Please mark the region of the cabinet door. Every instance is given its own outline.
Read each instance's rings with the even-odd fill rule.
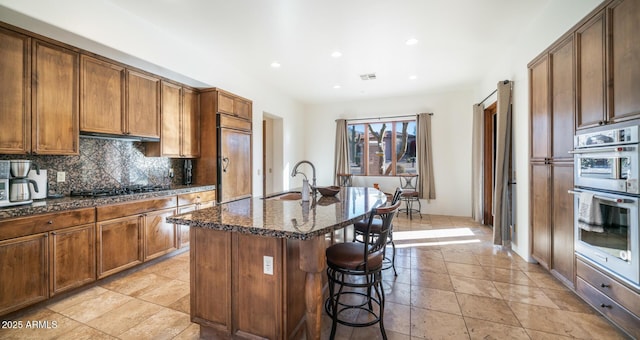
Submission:
[[[190,232],[190,227],[186,225],[177,225],[178,231],[178,247],[183,248],[189,246],[190,242],[189,238]],[[178,214],[194,211],[196,210],[196,204],[180,207],[178,210]]]
[[[95,224],[88,224],[83,226],[73,227],[52,232],[51,231],[50,244],[51,255],[50,259],[51,285],[51,295],[53,295],[95,281],[96,277],[95,236]]]
[[[608,7],[608,13],[610,45],[609,71],[611,88],[610,107],[610,112],[613,120],[637,118],[640,114],[640,2],[636,0],[618,0]]]
[[[160,79],[140,73],[131,70],[127,70],[126,120],[126,133],[136,136],[156,138],[160,138]]]
[[[220,154],[221,160],[219,188],[221,192],[220,201],[224,202],[250,196],[252,191],[251,182],[251,133],[222,128],[220,131]]]
[[[250,102],[240,99],[236,99],[234,104],[235,106],[235,112],[238,117],[244,119],[251,121],[252,117],[252,105]]]
[[[30,69],[30,38],[14,32],[0,28],[0,74],[2,78],[0,82],[0,96],[2,103],[0,107],[0,116],[3,120],[0,126],[0,154],[25,154],[31,151],[31,113],[30,98],[31,92]]]
[[[530,204],[531,236],[531,255],[544,267],[549,269],[549,263],[551,255],[550,199],[551,197],[549,185],[550,171],[550,165],[546,164],[539,164],[531,163],[531,181],[530,192],[531,198]]]
[[[217,103],[217,112],[219,113],[223,113],[231,115],[235,115],[234,102],[234,97],[231,96],[224,93],[218,92]]]
[[[161,154],[162,156],[169,157],[180,157],[180,125],[181,103],[181,87],[170,83],[162,82],[162,103],[161,107],[162,113]]]
[[[98,278],[102,278],[120,271],[135,266],[143,261],[142,243],[143,231],[143,216],[131,216],[100,222],[97,223],[97,256]]]
[[[123,126],[124,106],[124,68],[120,66],[83,55],[81,58],[81,94],[80,117],[80,130],[90,132],[121,135],[124,134]]]
[[[33,42],[33,51],[32,126],[32,152],[38,154],[75,155],[79,154],[79,116],[78,109],[79,101],[78,97],[79,85],[79,57],[78,53],[38,41]]]
[[[606,122],[606,87],[607,85],[605,73],[605,21],[604,10],[578,29],[576,33],[577,77],[577,112],[576,119],[577,129],[585,128],[600,125]]]
[[[174,224],[165,222],[165,219],[176,214],[176,209],[166,209],[164,210],[156,211],[145,214],[145,252],[144,261],[148,260],[165,254],[177,249],[177,245],[176,228]]]
[[[549,91],[549,78],[548,73],[549,64],[548,57],[545,55],[529,68],[530,91],[531,133],[531,158],[534,160],[543,160],[549,157],[550,151],[550,145],[549,140],[551,124],[550,122]]]
[[[198,94],[188,89],[183,88],[183,98],[182,113],[181,130],[182,150],[181,154],[183,157],[196,158],[200,155],[199,116],[199,101]]]
[[[32,236],[20,237],[0,242],[0,315],[16,310],[48,298],[49,293],[48,288],[48,268],[47,264],[48,252],[47,234],[37,234]]]
[[[567,192],[573,188],[573,172],[574,168],[572,163],[560,164],[556,164],[551,165],[552,199],[552,222],[551,220],[553,241],[552,242],[552,254],[551,269],[559,274],[566,279],[565,282],[569,283],[572,287],[575,283],[575,265],[574,242],[574,196]]]
[[[573,158],[569,151],[573,149],[574,124],[575,110],[574,73],[574,51],[573,36],[571,36],[550,52],[551,98],[551,107],[552,117],[551,121],[552,131],[552,139],[551,144],[552,150],[551,157],[555,160],[566,159],[568,160]]]

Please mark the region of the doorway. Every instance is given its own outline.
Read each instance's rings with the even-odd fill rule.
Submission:
[[[283,122],[282,118],[276,116],[263,111],[262,132],[262,150],[263,154],[262,161],[262,184],[263,196],[276,192],[283,191],[283,181],[282,177],[283,171]]]
[[[483,161],[484,167],[483,171],[484,175],[483,182],[483,190],[484,194],[483,203],[483,220],[485,225],[493,226],[493,201],[495,182],[496,143],[497,106],[497,102],[495,102],[484,109],[484,136]]]

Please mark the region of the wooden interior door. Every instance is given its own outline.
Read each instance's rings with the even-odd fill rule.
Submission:
[[[221,190],[220,201],[223,202],[251,196],[252,183],[251,178],[251,132],[222,128],[220,130],[220,173],[219,190]]]
[[[493,204],[494,181],[495,175],[495,154],[496,138],[495,134],[496,128],[497,103],[495,102],[487,107],[484,112],[484,145],[483,149],[484,167],[484,184],[483,215],[484,225],[493,225],[493,214],[492,216]]]

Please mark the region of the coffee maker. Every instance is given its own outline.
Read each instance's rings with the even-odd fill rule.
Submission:
[[[31,194],[29,184],[32,184],[35,192],[39,192],[37,184],[34,180],[27,178],[29,171],[32,166],[39,172],[39,168],[29,160],[0,160],[0,207],[28,204],[32,203]]]

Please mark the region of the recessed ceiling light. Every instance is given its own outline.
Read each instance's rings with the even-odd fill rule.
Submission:
[[[410,46],[413,45],[417,44],[418,42],[418,40],[414,38],[409,38],[411,39],[406,40],[405,44]]]
[[[334,85],[333,88],[336,89],[340,89],[341,87],[341,86],[337,84],[338,85]]]
[[[417,79],[417,75],[410,75],[409,78],[410,80],[414,80]]]
[[[331,55],[331,57],[336,58],[338,58],[342,56],[342,53],[338,51],[334,51]]]
[[[271,67],[274,68],[278,68],[282,65],[281,64],[275,61],[271,63]]]

